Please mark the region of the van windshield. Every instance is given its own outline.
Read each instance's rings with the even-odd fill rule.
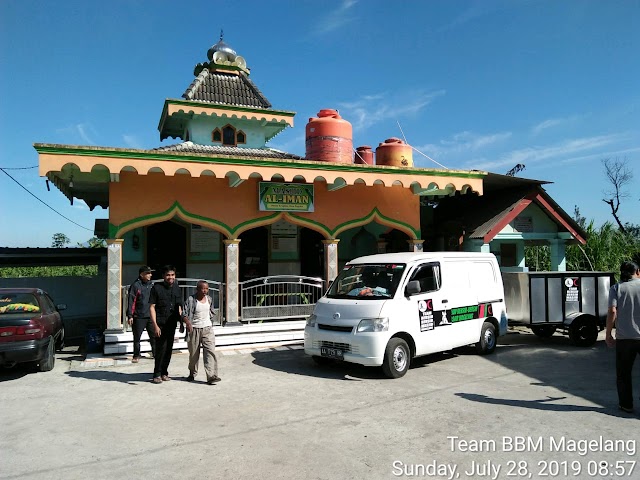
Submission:
[[[365,264],[351,265],[347,264],[338,276],[333,282],[327,294],[327,298],[379,299],[380,297],[387,298],[392,298],[395,294],[406,266],[405,264]]]

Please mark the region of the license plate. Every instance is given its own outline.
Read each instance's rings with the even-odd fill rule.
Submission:
[[[343,360],[344,356],[344,354],[343,350],[335,348],[323,347],[322,346],[320,350],[321,352],[321,356],[324,357],[332,358],[336,359]]]

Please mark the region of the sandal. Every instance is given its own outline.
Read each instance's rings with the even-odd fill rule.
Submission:
[[[154,377],[152,381],[153,383],[157,384],[161,384],[162,382],[162,378],[160,377]]]
[[[161,380],[164,381],[169,381],[172,379],[167,375],[162,375]]]

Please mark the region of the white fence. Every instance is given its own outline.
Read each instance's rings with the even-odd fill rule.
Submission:
[[[240,283],[241,307],[241,318],[243,323],[250,323],[254,321],[273,320],[297,318],[304,318],[311,314],[315,305],[320,297],[324,294],[324,281],[320,278],[286,275],[278,275],[253,279]]]

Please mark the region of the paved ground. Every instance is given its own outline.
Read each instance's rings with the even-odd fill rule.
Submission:
[[[19,368],[0,372],[0,479],[168,478],[279,479],[503,478],[596,478],[640,478],[640,465],[630,473],[640,441],[640,416],[618,412],[615,392],[613,351],[606,349],[602,337],[593,349],[576,349],[560,334],[544,342],[525,332],[516,332],[504,337],[495,355],[480,358],[469,349],[419,359],[403,379],[387,381],[377,369],[345,365],[318,367],[300,350],[289,347],[268,351],[246,351],[221,357],[220,384],[188,383],[181,378],[186,375],[187,354],[175,354],[171,369],[174,380],[158,385],[150,383],[151,362],[78,370],[80,357],[72,352],[60,353],[54,372],[33,373]],[[640,394],[640,367],[635,366],[636,395]],[[521,439],[524,452],[509,451]]]

